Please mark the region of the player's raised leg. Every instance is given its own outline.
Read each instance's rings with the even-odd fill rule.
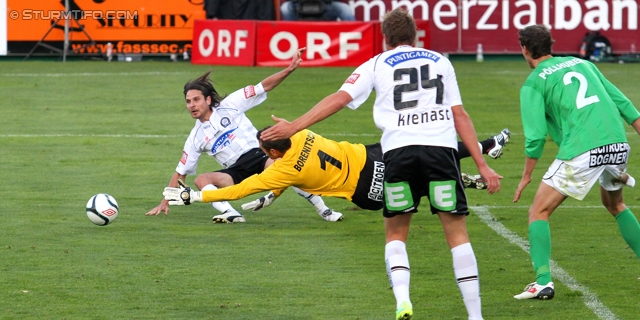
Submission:
[[[334,222],[343,220],[343,214],[339,212],[333,210],[326,206],[322,198],[322,197],[308,193],[296,187],[292,187],[297,194],[303,197],[310,203],[313,205],[320,217],[327,221]]]

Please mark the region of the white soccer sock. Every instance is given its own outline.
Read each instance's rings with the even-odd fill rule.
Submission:
[[[385,259],[388,276],[397,302],[397,308],[399,308],[401,303],[405,301],[410,302],[409,288],[410,282],[410,270],[407,251],[406,250],[406,245],[403,241],[395,240],[386,244],[385,249]]]
[[[466,243],[451,249],[453,260],[454,273],[466,307],[469,315],[469,319],[482,319],[478,271],[476,259],[470,243]]]
[[[235,212],[237,212],[230,204],[228,201],[222,201],[218,202],[212,202],[211,204],[214,208],[222,213],[227,212],[225,211],[231,210]],[[201,189],[201,191],[206,190],[214,190],[218,189],[215,185],[211,184],[207,185]]]
[[[320,196],[314,195],[310,193],[304,191],[296,187],[292,187],[295,192],[299,195],[303,197],[310,203],[313,205],[318,213],[321,214],[328,209],[329,209],[325,204],[323,200]]]
[[[479,142],[478,143],[481,154],[484,154],[484,152],[482,144]]]

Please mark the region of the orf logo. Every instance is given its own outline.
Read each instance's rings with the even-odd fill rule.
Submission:
[[[111,216],[115,215],[117,213],[113,208],[109,208],[106,210],[102,211],[102,215],[103,214],[110,217]]]

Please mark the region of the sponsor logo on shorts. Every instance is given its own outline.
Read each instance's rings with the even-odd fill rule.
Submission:
[[[186,164],[188,157],[188,152],[187,154],[184,150],[183,153],[183,154],[181,158],[180,163],[182,163],[184,165]]]
[[[607,145],[597,148],[591,150],[590,155],[589,166],[594,167],[603,166],[601,165],[623,164],[627,163],[627,159],[629,148],[628,143],[616,143]]]
[[[246,99],[248,99],[256,95],[255,88],[255,87],[251,85],[244,88],[244,94]]]
[[[368,198],[377,201],[383,201],[383,191],[384,175],[385,167],[384,162],[374,161],[374,165],[372,179],[369,192],[368,194]]]
[[[357,80],[361,74],[353,73],[346,79],[345,83],[354,84]]]

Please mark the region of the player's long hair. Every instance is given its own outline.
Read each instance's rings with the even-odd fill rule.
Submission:
[[[542,24],[532,25],[524,28],[518,31],[520,45],[527,48],[527,49],[531,54],[531,58],[536,59],[551,54],[551,48],[555,41],[551,36],[551,32]]]
[[[394,48],[400,45],[414,45],[416,38],[416,25],[414,19],[406,10],[401,7],[397,8],[384,14],[382,25],[382,32],[386,39],[386,42],[389,47]]]
[[[211,103],[209,106],[211,110],[217,107],[224,98],[218,94],[213,85],[213,82],[209,78],[211,71],[208,71],[198,78],[187,82],[184,87],[184,92],[185,98],[188,90],[200,90],[204,97],[211,97]]]
[[[256,136],[259,141],[264,149],[269,150],[273,149],[278,151],[282,153],[284,153],[291,148],[291,140],[290,138],[284,139],[272,140],[270,141],[262,140],[260,136],[262,132],[271,127],[272,126],[268,126],[260,130],[256,135]]]

